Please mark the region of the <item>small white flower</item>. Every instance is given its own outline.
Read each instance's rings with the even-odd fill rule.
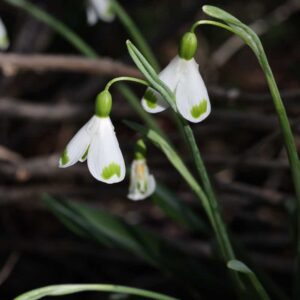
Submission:
[[[159,78],[169,87],[176,97],[176,103],[179,113],[186,119],[191,122],[196,123],[200,122],[206,118],[211,112],[211,107],[206,87],[200,74],[199,67],[194,58],[187,60],[176,56],[163,71],[159,74]],[[160,94],[151,88],[148,88],[142,100],[142,105],[145,110],[150,113],[158,113],[169,107],[168,103],[164,100]]]
[[[91,26],[96,24],[98,20],[101,20],[106,22],[110,22],[114,20],[115,16],[111,9],[111,0],[88,0],[87,13],[87,20],[89,25]]]
[[[6,50],[9,46],[9,41],[6,28],[1,18],[0,19],[0,50]]]
[[[130,184],[128,198],[134,201],[142,200],[148,197],[154,193],[156,186],[156,184],[155,179],[153,175],[149,174],[149,170],[145,159],[137,159],[139,160],[134,159],[131,166],[131,171]]]
[[[66,148],[60,159],[59,165],[62,169],[73,165],[79,161],[83,161],[87,160],[88,167],[93,177],[100,181],[110,184],[119,182],[123,180],[126,172],[124,159],[117,140],[113,125],[109,117],[99,117],[94,115],[78,132],[69,143]]]

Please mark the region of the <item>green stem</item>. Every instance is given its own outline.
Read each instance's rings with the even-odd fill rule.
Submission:
[[[114,78],[107,83],[105,87],[105,90],[109,90],[111,86],[117,82],[126,81],[138,83],[142,85],[144,85],[148,87],[149,85],[147,81],[133,77],[123,76],[122,77],[118,77]]]
[[[285,108],[281,98],[280,93],[273,74],[264,51],[263,51],[261,59],[262,61],[262,65],[272,97],[279,121],[282,132],[286,150],[288,155],[289,163],[291,169],[292,177],[296,195],[296,228],[295,232],[296,240],[296,263],[295,268],[294,291],[294,300],[299,299],[300,295],[300,288],[299,284],[300,280],[300,167],[296,144]]]
[[[257,57],[266,78],[270,92],[272,96],[273,102],[277,115],[281,129],[292,175],[292,178],[295,190],[296,198],[296,243],[297,241],[296,250],[296,266],[294,284],[294,298],[295,300],[300,298],[300,284],[299,286],[300,278],[300,169],[299,158],[295,141],[284,105],[274,76],[263,47],[257,35],[250,30],[247,26],[243,25],[244,30],[253,38],[252,43],[248,42],[241,33],[226,25],[218,22],[204,20],[196,23],[192,28],[193,29],[200,25],[213,25],[227,30],[239,36],[245,43],[251,47]],[[254,41],[255,48],[253,45]]]
[[[222,28],[227,30],[233,33],[235,33],[233,29],[229,26],[225,24],[216,21],[208,20],[202,20],[195,22],[191,28],[191,30],[190,31],[194,33],[198,26],[205,25],[210,25]]]
[[[227,232],[225,223],[222,218],[220,208],[217,201],[205,166],[203,161],[198,147],[195,138],[194,134],[191,128],[187,122],[181,118],[181,126],[182,126],[191,151],[194,159],[197,171],[203,183],[204,190],[209,200],[209,204],[213,221],[215,225],[215,232],[222,250],[223,257],[226,262],[235,258],[234,252]]]
[[[148,44],[139,30],[127,13],[123,8],[118,2],[117,0],[111,0],[111,5],[113,10],[116,14],[135,42],[137,44],[156,71],[159,71],[160,68],[155,56],[154,55]]]
[[[150,299],[165,300],[179,300],[169,296],[154,292],[146,290],[124,286],[107,284],[69,284],[67,285],[59,285],[49,286],[33,290],[26,293],[15,298],[15,300],[37,300],[49,296],[59,296],[68,295],[80,292],[105,292],[125,294],[131,295],[138,296]]]

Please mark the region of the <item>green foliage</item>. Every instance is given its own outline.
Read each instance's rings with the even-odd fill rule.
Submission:
[[[123,294],[134,295],[149,299],[166,300],[176,300],[176,298],[171,297],[151,291],[134,288],[124,286],[104,284],[69,284],[67,285],[57,285],[49,286],[33,290],[19,296],[14,300],[37,300],[48,296],[53,297],[68,295],[81,292],[105,292]]]
[[[47,195],[43,200],[49,209],[71,230],[83,237],[91,239],[104,246],[120,249],[133,254],[139,257],[149,264],[164,271],[165,273],[170,275],[190,292],[190,298],[199,297],[200,291],[207,290],[219,286],[220,290],[226,291],[225,280],[221,282],[212,274],[212,270],[202,263],[200,259],[192,255],[178,245],[164,239],[149,231],[138,226],[130,225],[119,218],[100,210],[96,210],[90,207],[71,201],[61,200],[59,201]]]

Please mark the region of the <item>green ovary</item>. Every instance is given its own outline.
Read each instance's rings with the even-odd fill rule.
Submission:
[[[157,98],[153,90],[149,89],[147,89],[145,93],[144,98],[148,107],[151,109],[153,109],[157,106],[156,101],[157,103]]]
[[[191,110],[191,115],[195,118],[197,119],[198,118],[205,113],[206,113],[207,109],[207,101],[206,99],[202,99],[200,103],[198,105],[194,105]]]
[[[67,149],[65,149],[61,156],[61,161],[62,165],[66,165],[70,160],[69,155],[68,157]]]
[[[115,175],[119,177],[121,176],[121,170],[120,165],[119,165],[116,163],[112,163],[103,169],[101,176],[103,179],[108,180],[114,176]]]

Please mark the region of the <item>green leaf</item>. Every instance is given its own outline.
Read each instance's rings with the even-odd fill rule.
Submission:
[[[253,299],[271,300],[270,299],[270,298],[266,291],[262,285],[253,271],[246,266],[243,262],[236,260],[232,260],[227,263],[228,268],[241,273],[244,274],[249,281],[250,283],[249,289],[251,289],[253,295]]]
[[[243,262],[236,260],[232,260],[228,262],[227,267],[230,269],[243,273],[247,274],[251,274],[252,272]]]
[[[167,101],[174,111],[178,111],[175,102],[175,97],[173,93],[169,88],[164,82],[160,80],[157,74],[153,68],[139,50],[128,40],[126,43],[127,45],[128,51],[131,57],[135,63],[136,65],[146,78],[150,84],[152,88],[153,88],[163,96],[166,101]]]
[[[178,197],[178,195],[173,192],[168,188],[160,183],[157,183],[156,191],[152,198],[154,202],[155,202],[166,215],[178,223],[184,226],[190,230],[199,233],[203,235],[208,235],[211,230],[207,225],[183,200]]]
[[[51,197],[45,196],[43,200],[53,213],[60,218],[66,219],[74,225],[70,227],[71,231],[74,227],[85,233],[85,237],[90,238],[103,245],[124,250],[141,258],[149,264],[164,271],[170,275],[188,289],[199,295],[200,291],[216,286],[225,289],[224,282],[220,282],[211,272],[209,268],[198,258],[186,252],[179,246],[163,239],[155,234],[138,226],[129,225],[119,218],[111,215],[103,211],[94,209],[84,205],[70,201],[62,200],[58,201]]]
[[[158,293],[146,290],[124,286],[117,285],[103,284],[67,284],[65,285],[57,285],[49,286],[33,290],[19,296],[14,300],[37,300],[49,296],[53,297],[73,294],[81,292],[93,291],[94,292],[104,292],[124,294],[139,296],[149,299],[166,300],[177,300],[175,298]]]

